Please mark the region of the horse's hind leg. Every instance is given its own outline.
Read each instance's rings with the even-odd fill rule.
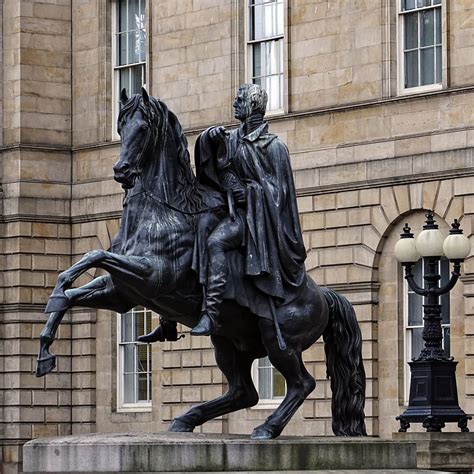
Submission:
[[[68,309],[74,306],[80,306],[109,309],[113,311],[124,312],[128,310],[130,305],[120,297],[111,280],[110,276],[101,276],[86,285],[76,289],[66,290],[67,304],[67,308],[62,310],[51,313],[43,329],[40,334],[40,348],[37,361],[37,366],[36,375],[39,377],[43,376],[52,371],[55,367],[56,355],[49,353],[49,348],[53,342],[59,325]]]
[[[195,427],[219,416],[235,411],[253,406],[258,403],[258,395],[251,377],[251,367],[252,363],[255,358],[252,354],[245,352],[238,351],[231,341],[226,338],[219,336],[212,336],[212,341],[215,347],[216,362],[221,370],[227,378],[229,385],[228,391],[223,395],[213,400],[192,407],[189,411],[175,419],[169,427],[169,431],[178,432],[193,431]]]
[[[287,390],[286,396],[279,406],[267,419],[263,424],[255,428],[252,434],[252,439],[271,439],[280,435],[280,434],[291,418],[307,397],[314,389],[316,384],[314,379],[308,372],[303,364],[301,351],[290,347],[283,351],[278,347],[275,331],[272,322],[263,319],[260,323],[265,346],[266,346],[269,358],[274,367],[279,370],[286,380]]]

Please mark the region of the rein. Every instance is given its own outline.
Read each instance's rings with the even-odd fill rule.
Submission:
[[[145,187],[142,182],[142,190],[131,195],[127,197],[127,201],[134,197],[143,194],[157,203],[162,205],[172,210],[180,213],[184,215],[195,216],[207,213],[216,211],[225,207],[226,206],[222,205],[211,207],[207,207],[203,209],[196,211],[186,211],[175,206],[159,198],[147,189]]]

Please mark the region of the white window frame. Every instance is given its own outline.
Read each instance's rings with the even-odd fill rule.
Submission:
[[[446,41],[445,14],[446,8],[443,0],[439,5],[434,5],[427,7],[417,8],[414,10],[402,11],[402,4],[403,0],[397,0],[397,51],[398,73],[398,95],[410,95],[441,90],[446,87]],[[405,87],[405,53],[404,51],[405,37],[404,15],[425,10],[434,9],[438,7],[441,11],[441,82],[414,87]],[[418,29],[418,35],[420,35],[420,29]],[[418,46],[420,45],[420,41],[418,41]]]
[[[411,362],[413,358],[412,347],[412,330],[418,328],[423,328],[423,325],[410,326],[408,323],[409,321],[409,304],[408,293],[414,293],[409,287],[408,283],[404,277],[403,282],[403,312],[404,330],[403,332],[404,348],[404,402],[406,406],[409,400],[409,396],[411,377],[411,371],[408,362]],[[449,328],[450,330],[451,322],[450,320],[448,324],[442,323],[443,335],[442,345],[444,350],[444,329]],[[424,269],[423,262],[420,261],[422,266],[422,281],[417,281],[419,286],[423,286],[423,279]],[[441,262],[439,262],[439,267],[440,269]],[[449,279],[449,270],[447,276]]]
[[[114,0],[112,7],[112,70],[112,115],[113,113],[112,123],[113,131],[112,129],[113,140],[120,140],[120,137],[117,131],[117,121],[120,109],[120,102],[118,98],[121,91],[119,83],[120,79],[120,70],[142,65],[144,67],[145,79],[149,77],[148,63],[148,48],[145,46],[145,60],[134,63],[131,63],[123,65],[117,65],[117,35],[119,34],[117,30],[118,8],[120,0]],[[147,20],[148,16],[148,1],[145,0],[145,33],[146,37],[145,44],[148,45],[148,32],[147,28],[148,24]],[[130,95],[130,91],[126,92]],[[146,89],[146,84],[143,85]]]
[[[266,116],[270,117],[284,114],[288,109],[288,44],[287,40],[288,36],[288,12],[287,0],[278,0],[278,3],[283,3],[283,34],[270,37],[267,37],[256,40],[250,40],[250,9],[255,0],[245,0],[245,26],[244,30],[245,42],[245,72],[246,82],[253,83],[253,44],[268,42],[272,40],[281,40],[283,56],[282,63],[280,108],[271,110],[267,109]]]
[[[122,316],[129,313],[141,313],[152,312],[144,308],[138,311],[134,308],[123,315],[117,312],[117,412],[149,412],[152,408],[152,369],[147,372],[147,391],[150,398],[146,401],[140,401],[133,403],[124,403],[124,349],[125,345],[140,345],[147,346],[147,350],[148,368],[152,367],[152,345],[138,342],[122,342]],[[153,329],[146,326],[146,318],[145,316],[144,332],[146,333]]]
[[[259,398],[259,402],[251,409],[274,409],[278,407],[281,403],[285,396],[278,396],[269,399]],[[256,389],[260,398],[259,378],[258,374],[259,370],[258,363],[260,359],[258,359],[253,362],[251,370],[252,379],[254,383]],[[273,379],[274,373],[276,370],[272,365],[272,388],[273,386]],[[285,382],[285,394],[286,392],[286,380]]]

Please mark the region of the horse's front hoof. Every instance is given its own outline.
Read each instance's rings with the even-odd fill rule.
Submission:
[[[270,429],[262,425],[263,426],[256,427],[253,431],[252,436],[251,434],[251,439],[256,440],[267,440],[276,438],[279,434],[276,434]]]
[[[65,311],[69,308],[69,298],[65,295],[60,295],[56,296],[50,296],[47,305],[45,309],[45,313],[49,313]]]
[[[195,428],[193,425],[186,422],[181,419],[177,418],[170,424],[170,425],[168,429],[169,432],[193,432],[194,428]]]
[[[56,366],[56,356],[52,354],[49,355],[49,356],[42,359],[38,359],[37,362],[36,377],[41,377],[51,372]]]

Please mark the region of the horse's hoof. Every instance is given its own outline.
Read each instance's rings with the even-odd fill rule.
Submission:
[[[56,366],[56,356],[52,354],[51,355],[47,357],[42,359],[38,359],[37,362],[36,377],[41,377],[51,372]]]
[[[176,418],[170,425],[168,429],[169,432],[193,432],[193,431],[195,427],[194,426],[178,418]]]
[[[271,429],[267,428],[262,425],[263,426],[256,427],[253,431],[252,436],[251,434],[251,439],[256,440],[267,440],[276,438],[278,435],[275,434]]]
[[[45,313],[49,313],[65,311],[69,308],[69,297],[68,299],[66,295],[62,295],[58,296],[50,296],[47,305],[45,309]]]

